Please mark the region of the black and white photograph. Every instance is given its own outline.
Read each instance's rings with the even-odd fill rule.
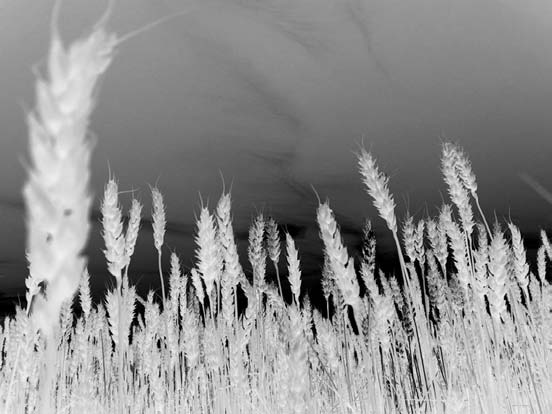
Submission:
[[[552,1],[539,0],[0,0],[0,414],[552,414]]]

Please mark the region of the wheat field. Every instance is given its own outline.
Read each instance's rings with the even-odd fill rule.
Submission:
[[[213,211],[203,205],[197,220],[195,266],[184,273],[178,253],[170,252],[170,269],[163,269],[165,208],[162,192],[151,188],[153,240],[157,252],[162,299],[138,296],[129,267],[141,226],[142,204],[135,198],[127,210],[119,202],[117,180],[110,177],[101,200],[105,260],[114,283],[100,303],[92,303],[89,274],[83,253],[90,231],[90,164],[94,143],[88,132],[89,119],[96,103],[98,81],[109,66],[121,39],[99,24],[86,36],[65,47],[56,31],[52,34],[45,77],[36,79],[36,102],[28,117],[30,161],[23,193],[27,212],[27,306],[0,324],[0,411],[7,413],[297,413],[552,413],[552,287],[545,271],[552,252],[546,233],[542,231],[536,266],[528,263],[522,235],[515,223],[488,223],[479,203],[477,183],[468,156],[455,143],[443,142],[441,168],[450,198],[436,217],[397,219],[387,176],[380,171],[373,155],[361,148],[357,157],[359,178],[365,186],[365,205],[373,204],[373,220],[383,220],[394,239],[401,267],[397,274],[383,273],[376,260],[376,242],[370,220],[365,223],[361,256],[349,255],[329,202],[320,202],[315,214],[326,257],[319,278],[326,306],[318,310],[301,291],[301,256],[291,235],[283,232],[274,219],[258,214],[251,225],[247,250],[249,263],[241,265],[232,225],[231,194],[224,191]],[[267,280],[267,266],[274,266],[278,280]],[[246,298],[244,305],[237,303],[240,295]],[[278,264],[288,269],[280,274]]]

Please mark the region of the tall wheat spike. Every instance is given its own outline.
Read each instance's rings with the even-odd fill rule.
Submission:
[[[29,275],[26,284],[29,289],[28,311],[32,316],[35,326],[43,332],[50,342],[47,350],[54,352],[52,340],[54,331],[58,325],[62,304],[76,293],[86,262],[82,252],[87,242],[90,229],[89,218],[92,200],[89,187],[91,154],[94,143],[88,131],[90,116],[96,101],[98,81],[111,62],[117,38],[99,25],[87,36],[76,41],[67,49],[63,44],[57,28],[53,25],[47,62],[47,76],[36,80],[36,107],[27,116],[29,130],[30,164],[27,168],[28,178],[23,190],[27,216],[27,258],[29,262]],[[42,384],[43,410],[51,409],[50,392],[54,355],[49,355],[46,379]],[[39,294],[41,284],[43,288],[43,294]]]
[[[76,41],[66,50],[57,31],[53,30],[48,61],[48,79],[38,78],[36,82],[36,109],[28,114],[29,136],[31,164],[28,170],[28,180],[22,190],[27,211],[27,256],[29,263],[29,277],[33,286],[44,284],[44,295],[34,300],[32,313],[38,327],[46,332],[50,331],[57,320],[61,304],[76,292],[85,263],[82,251],[86,244],[90,228],[89,215],[92,201],[89,186],[90,169],[89,165],[94,142],[88,132],[89,119],[96,100],[96,85],[111,61],[116,38],[99,27],[87,37]]]

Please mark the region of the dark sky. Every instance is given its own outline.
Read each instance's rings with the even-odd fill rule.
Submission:
[[[178,252],[185,267],[192,266],[194,218],[199,211],[199,194],[214,207],[222,189],[220,172],[233,187],[233,213],[241,250],[245,251],[248,224],[256,211],[263,211],[295,230],[305,275],[315,275],[321,251],[315,220],[316,199],[310,185],[324,198],[328,197],[343,229],[349,252],[354,251],[363,217],[373,217],[381,255],[392,254],[389,235],[361,186],[354,153],[361,141],[376,156],[382,169],[390,175],[400,220],[408,208],[419,219],[428,211],[433,215],[446,193],[439,166],[441,133],[461,144],[470,156],[479,182],[481,204],[489,217],[510,217],[520,225],[531,248],[541,227],[551,227],[552,208],[518,177],[524,171],[550,189],[552,142],[552,3],[546,0],[451,0],[213,0],[181,1],[116,0],[109,27],[121,35],[162,17],[188,9],[190,13],[169,21],[123,44],[102,82],[98,105],[90,126],[99,139],[92,161],[92,182],[97,209],[110,164],[122,190],[136,189],[147,216],[151,207],[148,184],[157,181],[167,203],[168,226],[166,258],[171,248]],[[12,0],[0,4],[0,220],[4,234],[0,242],[0,294],[10,300],[22,293],[26,274],[24,220],[21,189],[26,177],[20,161],[26,154],[27,139],[24,110],[33,106],[33,65],[43,70],[52,1]],[[102,2],[73,0],[64,2],[60,18],[64,39],[72,39],[86,30],[104,10]],[[142,289],[157,287],[156,264],[150,225],[145,221],[131,268],[132,279]],[[95,225],[88,250],[94,289],[100,291],[109,279],[103,259],[100,229]],[[130,206],[129,194],[121,196],[125,209]]]

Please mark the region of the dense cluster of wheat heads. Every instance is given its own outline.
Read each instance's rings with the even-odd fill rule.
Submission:
[[[410,216],[398,223],[386,176],[379,170],[373,156],[362,149],[358,155],[359,174],[374,205],[395,239],[400,261],[400,274],[385,274],[376,263],[376,243],[370,220],[365,222],[361,255],[353,256],[348,253],[329,202],[320,203],[315,213],[324,247],[324,261],[320,278],[326,309],[314,309],[301,286],[300,254],[291,235],[281,231],[274,219],[256,215],[249,232],[248,265],[241,267],[232,225],[231,196],[224,191],[214,210],[202,206],[197,222],[195,266],[187,273],[181,268],[179,255],[172,251],[169,270],[162,267],[161,256],[164,249],[165,207],[161,191],[152,187],[153,242],[158,252],[159,274],[163,288],[161,300],[138,296],[129,269],[140,227],[143,204],[134,198],[126,216],[118,198],[118,184],[112,177],[106,185],[101,206],[106,262],[115,282],[101,303],[92,304],[88,273],[82,253],[89,226],[88,163],[91,151],[87,128],[97,80],[109,64],[116,38],[97,27],[90,36],[65,49],[54,35],[49,58],[49,80],[37,80],[37,108],[29,118],[31,166],[24,194],[28,212],[28,306],[0,324],[0,412],[193,413],[548,413],[552,412],[552,287],[546,277],[546,262],[552,259],[552,249],[544,231],[535,272],[529,267],[520,230],[512,223],[488,225],[479,205],[476,180],[467,156],[456,144],[443,143],[442,170],[452,203],[443,205],[437,216],[416,220]],[[276,268],[277,282],[267,278],[267,264]],[[238,295],[245,295],[246,305],[238,308]]]

